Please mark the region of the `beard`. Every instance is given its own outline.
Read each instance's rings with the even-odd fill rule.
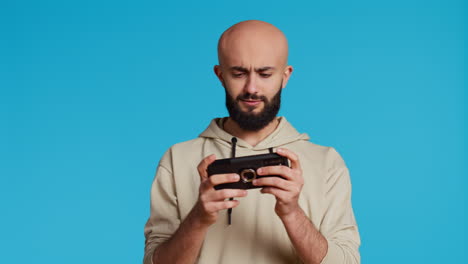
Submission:
[[[267,126],[270,122],[274,120],[278,113],[280,108],[281,98],[281,86],[277,93],[270,100],[264,96],[259,96],[255,94],[247,93],[241,93],[235,100],[227,91],[225,88],[226,98],[226,106],[230,116],[239,126],[242,129],[248,131],[258,131],[262,129]],[[263,109],[258,113],[253,113],[253,107],[250,111],[246,112],[240,109],[239,102],[241,100],[259,100],[263,101],[264,105]]]

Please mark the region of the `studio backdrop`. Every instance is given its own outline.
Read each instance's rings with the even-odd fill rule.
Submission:
[[[280,115],[284,116],[301,132],[308,133],[313,143],[336,148],[350,169],[352,184],[352,201],[362,241],[361,254],[363,263],[467,263],[467,103],[467,3],[461,0],[407,1],[266,1],[47,1],[2,1],[0,8],[0,263],[142,263],[144,243],[143,228],[149,214],[150,188],[159,159],[172,144],[195,138],[206,128],[212,118],[226,116],[224,91],[212,70],[217,61],[217,39],[226,28],[242,20],[255,19],[270,22],[282,30],[289,40],[289,63],[295,69],[283,93]]]

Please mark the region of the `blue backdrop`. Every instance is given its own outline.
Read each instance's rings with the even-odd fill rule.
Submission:
[[[214,117],[225,116],[224,92],[211,69],[217,63],[216,46],[219,35],[232,24],[247,19],[260,19],[274,24],[284,31],[290,42],[290,63],[295,70],[284,93],[281,113],[300,131],[308,133],[315,143],[336,147],[350,168],[353,185],[353,203],[362,239],[361,251],[363,263],[467,263],[467,101],[467,3],[461,0],[407,1],[280,1],[235,2],[105,1],[1,1],[0,11],[0,263],[141,263],[144,245],[143,228],[149,214],[149,190],[159,158],[170,145],[196,137]]]

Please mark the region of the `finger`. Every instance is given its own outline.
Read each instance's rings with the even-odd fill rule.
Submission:
[[[287,157],[291,162],[291,168],[294,169],[301,169],[298,155],[288,149],[284,148],[278,148],[277,151],[278,154],[282,156]]]
[[[232,198],[243,197],[247,196],[247,192],[246,190],[234,189],[230,189],[214,190],[212,187],[211,190],[207,190],[200,194],[200,199],[204,204],[214,202],[224,201],[225,199]]]
[[[216,190],[214,187],[219,184],[239,181],[240,177],[236,174],[221,174],[218,176],[235,176],[231,179],[227,180],[222,180],[218,181],[213,184],[211,180],[212,176],[216,178],[215,175],[210,176],[208,180],[202,182],[199,190],[200,192],[200,196],[207,199],[208,201],[217,200],[222,200],[227,198],[236,197],[242,197],[247,195],[246,191],[242,189],[232,189],[232,188]],[[227,192],[227,194],[223,193]]]
[[[208,211],[215,212],[220,211],[226,209],[233,208],[239,205],[240,202],[237,200],[227,200],[225,201],[217,202],[213,202],[209,204],[206,206]]]
[[[289,180],[294,180],[293,172],[292,171],[290,167],[279,165],[281,166],[268,166],[257,169],[257,174],[260,175],[266,176],[267,175],[278,175]]]
[[[272,187],[286,191],[290,191],[294,190],[293,185],[291,182],[278,177],[263,177],[257,179],[253,181],[253,185],[258,186],[265,186]]]
[[[209,176],[209,181],[211,184],[213,186],[221,184],[226,183],[238,182],[240,180],[240,176],[239,175],[234,173],[229,173],[231,174],[216,174]]]
[[[216,160],[216,158],[215,153],[204,158],[199,164],[197,168],[197,169],[202,180],[208,178],[207,169],[208,166]]]
[[[221,189],[223,190],[219,190],[215,191],[213,197],[214,201],[222,201],[229,198],[239,198],[247,196],[248,192],[246,190],[234,189]]]
[[[292,197],[289,192],[277,188],[271,187],[265,187],[260,190],[262,194],[263,193],[268,193],[274,195],[277,200],[283,202],[290,202],[288,201],[292,199],[289,197]]]

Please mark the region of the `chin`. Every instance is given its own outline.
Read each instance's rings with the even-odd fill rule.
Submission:
[[[244,111],[244,113],[248,114],[257,115],[261,113],[263,109],[264,108],[258,108],[260,107],[256,108],[254,107],[250,109],[249,108]]]
[[[263,111],[264,109],[264,104],[262,104],[255,106],[242,105],[241,104],[240,109],[246,113],[253,113],[251,112],[259,113]]]

